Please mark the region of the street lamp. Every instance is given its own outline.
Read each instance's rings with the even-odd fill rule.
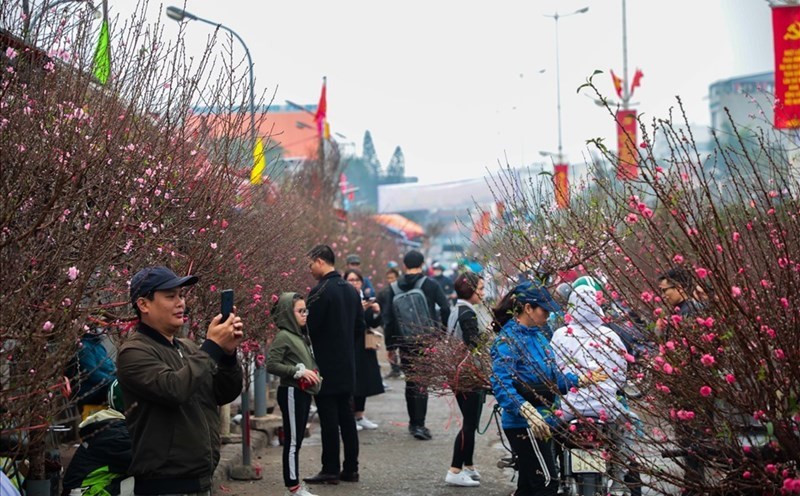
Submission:
[[[254,83],[253,64],[251,54],[244,40],[234,31],[225,25],[207,20],[174,6],[169,6],[165,9],[167,17],[178,22],[191,21],[199,21],[211,25],[218,29],[224,29],[237,39],[242,45],[245,51],[248,62],[249,76],[249,106],[251,143],[255,146],[256,140]],[[247,474],[254,471],[251,466],[250,439],[249,396],[249,388],[245,388],[242,397],[243,430],[242,455],[242,463]],[[257,367],[254,382],[254,399],[256,416],[266,416],[266,371],[261,367]],[[260,477],[248,476],[243,478],[251,479]]]
[[[559,48],[559,39],[558,22],[560,18],[586,13],[589,9],[588,5],[571,13],[562,15],[557,12],[552,15],[543,15],[546,17],[552,18],[555,22],[556,67],[557,85],[557,111],[558,133],[558,163],[563,163],[562,131],[561,110],[560,85],[560,71]]]
[[[254,146],[256,141],[255,112],[254,79],[253,63],[250,52],[244,40],[234,31],[230,28],[220,23],[213,22],[193,14],[183,9],[173,6],[168,6],[165,10],[167,17],[178,22],[191,21],[199,21],[211,25],[218,29],[224,29],[237,39],[243,47],[248,61],[249,77],[249,105],[251,142]]]

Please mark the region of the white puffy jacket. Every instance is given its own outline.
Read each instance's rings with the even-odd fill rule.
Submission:
[[[556,363],[563,373],[571,372],[579,375],[602,368],[610,378],[605,381],[580,388],[573,392],[569,392],[564,396],[561,407],[567,420],[578,414],[588,416],[600,416],[603,411],[610,421],[626,410],[617,399],[617,392],[623,386],[626,379],[627,365],[625,358],[626,349],[622,340],[614,331],[602,324],[603,311],[596,301],[596,291],[588,286],[580,286],[570,294],[567,312],[572,318],[569,324],[556,330],[551,340],[551,346],[553,350]]]

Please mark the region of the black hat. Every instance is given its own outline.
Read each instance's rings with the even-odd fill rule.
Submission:
[[[424,256],[418,251],[412,250],[405,255],[403,259],[404,266],[408,269],[413,269],[422,267],[424,263]]]
[[[155,291],[172,289],[196,284],[199,279],[197,276],[191,275],[180,277],[176,275],[173,271],[163,266],[156,266],[142,269],[133,276],[130,285],[130,293],[131,301],[134,305],[137,299]]]
[[[348,265],[352,264],[356,265],[360,265],[361,263],[360,257],[356,254],[351,254],[346,257],[346,262]]]

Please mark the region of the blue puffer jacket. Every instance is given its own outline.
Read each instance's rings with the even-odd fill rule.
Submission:
[[[520,406],[526,401],[513,385],[515,381],[531,386],[538,385],[557,384],[559,390],[563,395],[571,386],[577,386],[578,377],[571,373],[564,375],[555,364],[552,350],[545,336],[538,327],[526,327],[512,318],[503,327],[492,347],[493,372],[490,379],[493,387],[493,393],[498,403],[503,410],[502,417],[503,428],[528,428],[528,423],[519,413]],[[549,423],[555,425],[557,419],[549,413],[549,407],[537,406],[538,410]]]

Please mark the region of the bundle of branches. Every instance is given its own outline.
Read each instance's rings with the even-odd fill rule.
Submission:
[[[665,483],[707,494],[777,493],[795,483],[800,453],[799,361],[800,356],[798,291],[800,287],[800,207],[798,178],[786,155],[797,147],[783,136],[751,131],[731,121],[732,135],[715,135],[714,153],[701,157],[689,131],[681,131],[671,118],[640,126],[644,143],[638,148],[639,177],[621,182],[608,173],[606,163],[616,164],[619,159],[598,140],[593,142],[604,157],[594,161],[592,179],[572,190],[572,200],[567,210],[554,207],[550,182],[509,170],[496,181],[497,201],[505,203],[507,212],[488,240],[485,255],[504,271],[508,281],[533,275],[518,263],[529,259],[554,277],[541,279],[553,289],[567,270],[592,276],[603,284],[595,299],[604,310],[603,324],[621,331],[635,326],[649,343],[651,353],[634,356],[633,350],[600,346],[592,337],[583,344],[588,354],[607,353],[609,362],[623,357],[627,369],[651,379],[652,387],[630,407],[641,417],[641,426],[628,425],[640,449],[626,456],[611,452],[617,463],[635,464],[646,475],[645,482],[664,491]],[[664,450],[680,454],[670,462],[657,455]],[[670,151],[667,156],[655,156],[656,143]],[[566,306],[565,326],[570,327],[572,307]]]
[[[430,393],[443,395],[453,392],[484,391],[491,388],[489,377],[491,370],[491,360],[488,350],[492,338],[485,332],[475,349],[469,350],[462,340],[447,335],[440,330],[408,339],[414,344],[402,349],[411,364],[406,373],[408,380],[426,388]]]

